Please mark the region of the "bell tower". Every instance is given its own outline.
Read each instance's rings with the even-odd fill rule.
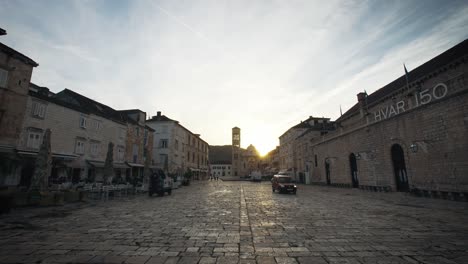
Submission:
[[[233,176],[237,176],[237,177],[241,176],[240,169],[241,171],[241,156],[240,145],[240,128],[236,127],[235,127],[233,128],[232,129],[232,170]]]

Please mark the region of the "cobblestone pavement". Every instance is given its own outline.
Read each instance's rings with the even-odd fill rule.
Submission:
[[[159,197],[149,197],[145,195],[96,203],[74,204],[59,207],[18,209],[7,215],[0,216],[0,263],[201,263],[389,263],[468,263],[468,203],[412,197],[401,193],[374,193],[351,189],[344,189],[313,186],[299,186],[298,195],[272,193],[269,183],[220,182],[196,182],[190,186],[175,190],[171,196]]]

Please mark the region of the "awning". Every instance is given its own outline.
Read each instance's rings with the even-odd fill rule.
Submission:
[[[10,154],[14,153],[15,148],[14,147],[14,146],[0,144],[0,153],[10,153]]]
[[[52,158],[55,158],[67,160],[73,160],[79,157],[77,156],[79,155],[67,154],[52,153]],[[18,155],[33,156],[37,156],[38,152],[36,151],[26,151],[18,150]]]
[[[105,164],[105,162],[99,161],[91,161],[87,160],[88,163],[93,166],[97,168],[104,168]],[[113,163],[113,168],[116,169],[120,169],[124,168],[125,169],[130,167],[123,163]]]
[[[126,169],[130,167],[124,163],[113,163],[113,167],[119,169]]]
[[[127,162],[127,164],[131,167],[142,167],[143,169],[144,165],[142,164],[140,164]]]

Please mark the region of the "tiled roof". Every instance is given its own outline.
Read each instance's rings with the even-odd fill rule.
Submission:
[[[136,112],[144,112],[138,109],[126,110],[118,111],[108,106],[93,100],[71,90],[66,89],[56,94],[50,92],[48,88],[39,86],[31,82],[29,93],[31,96],[63,106],[85,114],[93,114],[123,124],[127,122],[134,123],[132,124],[139,123],[128,117],[127,117],[125,113]],[[150,131],[154,131],[154,129],[146,125],[144,127]]]
[[[437,56],[411,71],[409,71],[408,75],[409,83],[417,80],[422,78],[427,75],[450,63],[467,55],[468,53],[468,38],[462,42],[456,45],[448,50]],[[402,88],[406,86],[406,78],[404,74],[402,76],[367,96],[366,102],[368,106],[376,103],[385,97],[388,96]],[[359,112],[359,103],[357,103],[347,111],[339,118],[336,120],[338,121],[342,120]]]
[[[11,48],[0,42],[0,51],[4,52],[4,53],[8,54],[13,57],[18,59],[25,63],[30,65],[34,67],[36,67],[39,65],[35,61],[19,52]]]
[[[102,104],[84,96],[73,91],[68,89],[64,89],[64,90],[56,94],[56,98],[78,107],[87,113],[91,113],[102,117],[116,121],[123,122],[127,121],[128,118],[120,113],[116,110],[106,105]]]

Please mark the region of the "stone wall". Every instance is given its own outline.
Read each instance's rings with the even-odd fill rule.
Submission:
[[[15,147],[17,143],[18,137],[21,131],[25,108],[33,67],[25,63],[2,52],[0,52],[0,67],[3,69],[8,71],[8,78],[7,87],[0,87],[0,145],[6,145]]]
[[[467,64],[461,63],[433,73],[423,80],[419,80],[417,85],[411,85],[411,89],[407,90],[403,88],[386,98],[382,98],[381,102],[367,109],[365,115],[360,119],[356,116],[349,120],[354,119],[354,123],[342,124],[340,129],[313,142],[309,159],[313,160],[316,154],[318,158],[318,165],[312,167],[311,182],[326,183],[325,170],[325,158],[330,162],[330,178],[332,184],[347,186],[351,186],[351,170],[349,157],[352,152],[358,157],[357,163],[359,182],[359,186],[369,186],[386,187],[393,190],[397,189],[391,153],[391,147],[395,144],[399,144],[403,149],[410,187],[418,189],[457,192],[468,192],[468,186],[468,103]],[[384,119],[381,115],[387,111]],[[376,114],[379,110],[384,112]]]

